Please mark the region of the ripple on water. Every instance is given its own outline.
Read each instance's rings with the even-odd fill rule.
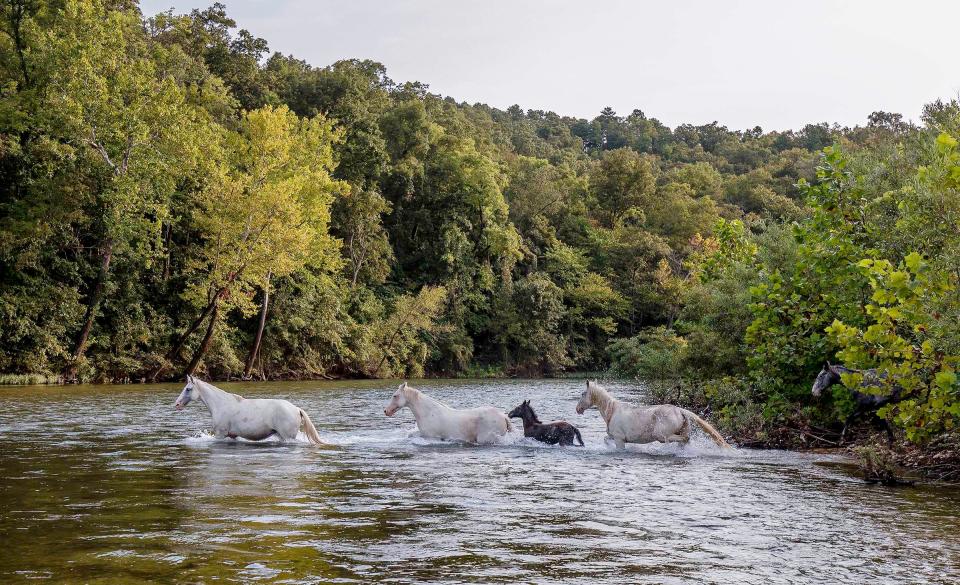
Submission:
[[[0,457],[0,492],[6,512],[0,519],[0,577],[77,582],[105,580],[175,582],[432,582],[681,583],[960,582],[960,495],[954,490],[929,486],[894,490],[865,485],[854,477],[842,457],[720,448],[699,431],[688,445],[631,445],[620,451],[604,441],[604,425],[595,411],[577,417],[572,410],[582,385],[578,381],[424,381],[420,388],[455,406],[495,405],[506,410],[528,398],[544,420],[565,417],[580,428],[587,446],[565,449],[524,438],[519,427],[496,445],[476,446],[411,436],[416,427],[408,411],[387,419],[381,411],[395,384],[375,382],[226,385],[245,396],[285,397],[305,409],[333,449],[313,449],[302,435],[292,443],[221,440],[208,433],[211,419],[200,404],[176,413],[170,406],[180,385],[0,391],[0,427],[5,456]],[[642,390],[612,383],[611,390],[625,399],[642,402]]]

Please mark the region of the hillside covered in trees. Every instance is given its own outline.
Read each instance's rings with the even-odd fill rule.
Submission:
[[[166,380],[195,370],[213,378],[270,378],[534,375],[611,369],[621,375],[671,380],[672,400],[714,409],[722,423],[762,442],[777,428],[832,424],[852,408],[842,390],[821,401],[810,397],[810,382],[827,359],[891,374],[874,391],[884,393],[895,378],[911,396],[889,414],[918,442],[951,430],[960,417],[956,369],[960,351],[960,147],[960,109],[955,102],[929,104],[919,128],[897,114],[874,112],[857,128],[812,123],[794,132],[733,131],[719,124],[667,126],[638,109],[624,116],[607,107],[590,121],[512,105],[507,111],[432,94],[425,83],[393,81],[379,62],[350,60],[318,65],[270,51],[267,42],[237,28],[221,4],[187,14],[142,15],[133,2],[2,0],[0,47],[0,372],[96,381]]]

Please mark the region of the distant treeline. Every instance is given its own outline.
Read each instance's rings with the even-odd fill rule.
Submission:
[[[623,117],[607,107],[591,121],[512,106],[505,111],[431,94],[424,83],[394,83],[380,63],[347,59],[322,68],[275,52],[228,17],[223,4],[181,15],[168,12],[145,18],[134,2],[2,0],[0,76],[0,371],[95,381],[167,379],[195,370],[215,378],[251,376],[277,378],[543,374],[609,368],[629,376],[707,380],[680,398],[714,406],[728,425],[761,435],[782,417],[832,420],[843,414],[844,402],[812,403],[808,383],[825,359],[841,359],[852,366],[879,366],[909,378],[918,403],[900,410],[903,426],[950,425],[960,414],[954,368],[957,354],[958,201],[957,104],[928,105],[922,129],[894,114],[875,111],[862,128],[811,124],[796,132],[732,131],[716,123],[670,128],[638,109]]]

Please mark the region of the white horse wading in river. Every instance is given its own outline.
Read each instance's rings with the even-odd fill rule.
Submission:
[[[692,412],[672,405],[659,405],[643,407],[636,407],[620,402],[612,396],[599,384],[589,381],[576,407],[577,414],[582,414],[588,409],[596,407],[606,423],[608,436],[614,440],[618,448],[625,448],[625,443],[676,442],[685,443],[689,441],[690,421],[695,421],[720,447],[731,448],[714,427]]]
[[[302,424],[305,434],[313,445],[325,445],[308,415],[301,409],[285,400],[279,399],[246,399],[241,396],[227,392],[212,385],[188,375],[186,385],[174,404],[178,411],[191,402],[197,400],[203,402],[207,407],[212,417],[214,435],[218,438],[242,438],[256,441],[264,439],[272,435],[278,435],[283,441],[295,440]]]
[[[507,415],[495,407],[483,407],[468,409],[454,409],[410,386],[404,381],[393,395],[384,408],[384,413],[390,418],[405,406],[411,410],[416,420],[421,437],[466,441],[471,443],[486,444],[495,442],[512,429]]]

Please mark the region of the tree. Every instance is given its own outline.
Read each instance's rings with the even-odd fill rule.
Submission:
[[[511,288],[508,310],[498,315],[499,329],[497,336],[499,341],[508,351],[509,366],[521,373],[557,371],[571,363],[566,351],[566,341],[560,333],[560,326],[564,318],[563,291],[547,277],[541,274],[535,274],[518,280]]]
[[[343,241],[347,263],[346,267],[351,287],[356,287],[362,274],[365,281],[377,284],[382,283],[388,274],[393,257],[392,249],[382,222],[382,216],[389,213],[393,207],[376,191],[354,189],[338,201],[335,208],[336,222],[336,231]]]
[[[604,153],[599,164],[590,175],[590,188],[596,200],[598,216],[605,227],[612,227],[618,221],[623,219],[630,210],[635,209],[642,210],[650,204],[655,191],[655,170],[647,158],[629,149],[624,148]]]
[[[282,277],[308,265],[330,270],[338,268],[337,243],[328,233],[331,203],[346,187],[330,175],[333,165],[332,146],[339,137],[328,120],[319,115],[309,120],[300,119],[287,108],[266,107],[243,115],[239,131],[225,136],[225,159],[202,193],[193,222],[197,229],[206,236],[201,252],[190,269],[195,276],[186,296],[194,305],[202,308],[200,314],[182,334],[167,355],[167,360],[176,359],[190,336],[206,319],[209,326],[187,369],[188,374],[194,371],[208,348],[218,320],[222,303],[245,312],[250,311],[249,292],[267,276]]]
[[[141,31],[139,18],[134,12],[108,9],[96,1],[68,0],[55,27],[49,30],[45,41],[52,61],[45,111],[59,129],[65,142],[80,147],[80,155],[95,159],[90,179],[98,184],[89,212],[92,218],[91,237],[97,263],[96,274],[87,289],[85,314],[64,374],[68,380],[74,378],[106,291],[115,254],[150,253],[146,248],[167,215],[167,201],[176,186],[177,177],[189,172],[206,137],[203,114],[186,105],[183,91],[172,79],[160,75]]]
[[[390,317],[376,329],[380,332],[377,337],[374,356],[379,356],[375,366],[368,371],[372,377],[391,377],[395,375],[405,375],[420,376],[423,372],[423,365],[427,358],[427,346],[422,337],[438,332],[443,326],[439,324],[438,319],[443,310],[446,293],[445,288],[427,286],[422,288],[416,296],[404,295],[397,298]]]

